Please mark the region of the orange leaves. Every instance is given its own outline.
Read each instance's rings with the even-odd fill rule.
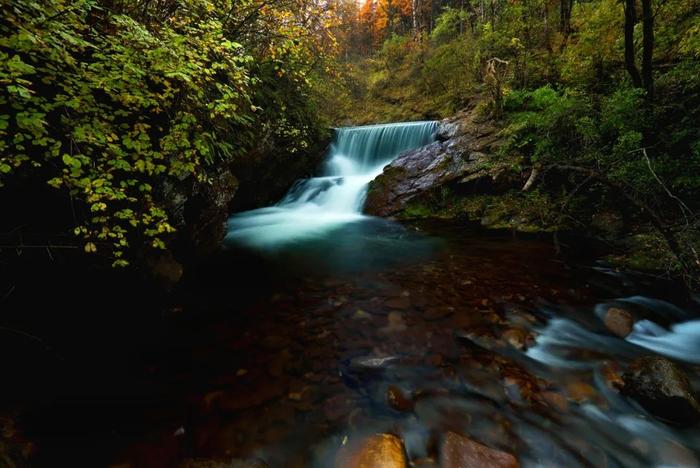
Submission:
[[[366,0],[362,5],[359,14],[359,20],[365,30],[371,37],[374,45],[378,45],[385,39],[394,33],[404,33],[411,29],[413,23],[414,13],[414,9],[419,2],[412,0]]]

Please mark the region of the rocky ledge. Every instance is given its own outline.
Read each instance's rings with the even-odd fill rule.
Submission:
[[[444,186],[459,186],[463,189],[479,186],[479,192],[497,192],[511,187],[513,181],[507,180],[509,172],[493,163],[491,156],[496,152],[503,142],[497,122],[483,115],[479,110],[478,101],[474,101],[471,106],[453,117],[440,122],[437,131],[437,141],[426,146],[402,153],[391,163],[385,167],[383,173],[370,183],[365,208],[366,213],[377,216],[393,216],[401,212],[410,201],[434,192]]]

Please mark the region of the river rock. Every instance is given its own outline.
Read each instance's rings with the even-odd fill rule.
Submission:
[[[604,323],[608,330],[615,335],[624,338],[632,332],[634,325],[634,316],[628,311],[618,307],[611,307],[607,309],[604,318]]]
[[[353,444],[339,452],[335,465],[336,468],[405,468],[408,466],[403,443],[400,438],[390,434],[376,434],[362,441],[358,444]]]
[[[515,468],[519,466],[517,459],[512,455],[508,453],[490,448],[466,437],[453,432],[448,432],[445,436],[440,449],[441,466],[444,468]]]
[[[404,392],[398,387],[394,385],[391,385],[387,388],[386,395],[387,404],[393,409],[400,412],[408,412],[412,411],[414,406],[414,402],[404,394]]]
[[[673,362],[665,358],[656,356],[649,356],[635,359],[623,375],[624,386],[622,392],[638,402],[652,414],[662,420],[681,425],[691,425],[697,423],[700,419],[700,406],[687,377],[683,370]]]
[[[513,347],[519,350],[523,350],[526,346],[527,340],[527,333],[525,330],[517,328],[512,328],[507,330],[502,334],[501,338]]]

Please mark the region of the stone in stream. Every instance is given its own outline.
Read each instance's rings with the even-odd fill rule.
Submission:
[[[634,317],[628,310],[617,307],[611,307],[607,309],[604,318],[604,323],[606,327],[610,332],[619,337],[624,338],[632,332],[634,324]]]
[[[466,437],[453,432],[448,432],[444,437],[440,450],[441,467],[446,468],[517,468],[519,464],[516,458],[512,455],[508,453],[490,448]]]
[[[519,350],[523,350],[526,346],[528,335],[524,330],[517,328],[512,328],[507,330],[502,334],[501,338],[513,347]]]
[[[403,443],[401,439],[394,435],[388,434],[376,434],[358,443],[347,446],[340,450],[336,459],[335,468],[407,468],[408,464]]]
[[[638,402],[652,414],[660,419],[679,425],[691,425],[697,423],[700,419],[700,406],[684,371],[674,363],[666,358],[655,356],[640,357],[631,362],[623,376],[624,386],[621,391]]]
[[[408,412],[412,411],[414,406],[414,402],[408,397],[404,393],[400,388],[394,385],[391,385],[387,388],[386,395],[387,404],[393,409],[400,412]]]
[[[559,412],[567,412],[569,409],[568,401],[565,396],[560,393],[553,391],[544,391],[541,395],[544,401],[552,408]]]

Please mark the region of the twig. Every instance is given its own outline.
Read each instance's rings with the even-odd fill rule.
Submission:
[[[655,179],[664,190],[669,197],[677,201],[686,220],[686,224],[688,224],[686,213],[692,216],[694,214],[692,210],[678,197],[671,192],[660,178],[656,173],[652,167],[650,159],[647,153],[646,148],[642,148],[634,151],[640,151],[643,155],[646,161],[648,167],[651,173]]]
[[[0,326],[0,331],[5,331],[19,335],[28,338],[41,344],[46,350],[50,350],[52,348],[45,343],[42,339],[36,336],[18,329],[8,327]]]

